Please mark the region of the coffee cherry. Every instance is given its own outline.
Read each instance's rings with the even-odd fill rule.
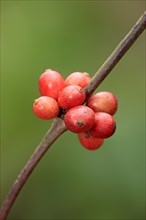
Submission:
[[[110,114],[113,115],[116,113],[118,105],[118,102],[116,96],[115,97],[112,93],[104,91],[103,92],[99,92],[94,95],[90,97],[87,103],[87,107],[88,106],[94,110],[94,112],[105,112]]]
[[[116,127],[116,124],[114,119],[110,114],[102,112],[98,112],[96,113],[95,114],[95,120],[92,128],[91,131],[90,130],[92,136],[98,138],[103,138],[101,139],[107,138],[111,136],[112,136],[115,131]]]
[[[62,90],[61,91],[58,96],[58,102],[59,106],[63,108],[64,109],[69,109],[75,106],[81,105],[84,101],[86,97],[86,95],[84,91],[80,86],[76,85],[71,85],[66,87]]]
[[[91,136],[90,132],[82,132],[84,133],[79,133],[78,136],[79,140],[83,147],[84,147],[89,150],[95,150],[99,148],[104,142],[104,139],[94,138],[96,137]]]
[[[82,88],[86,87],[89,83],[91,79],[88,74],[89,73],[83,72],[84,73],[80,72],[75,72],[71,73],[66,79],[65,82],[65,86],[74,85],[78,85],[82,87]]]
[[[35,114],[37,116],[42,119],[49,120],[47,119],[51,119],[58,116],[59,112],[59,108],[58,104],[56,100],[50,97],[46,96],[43,96],[39,97],[40,98],[34,100],[33,107],[33,111]]]
[[[75,133],[85,132],[90,130],[93,125],[94,121],[95,113],[94,114],[93,110],[86,106],[76,106],[76,107],[69,109],[69,111],[65,114],[64,119],[65,124],[67,128],[71,131]]]
[[[47,69],[39,78],[39,83],[38,81],[40,93],[43,96],[48,96],[53,98],[57,100],[58,96],[58,94],[62,89],[63,87],[64,89],[64,80],[62,76],[56,71],[49,69]]]

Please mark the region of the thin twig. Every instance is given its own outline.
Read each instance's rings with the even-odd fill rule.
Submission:
[[[56,118],[52,124],[51,128],[49,130],[40,143],[32,155],[14,183],[2,207],[0,214],[0,220],[5,220],[17,196],[30,175],[48,149],[49,149],[54,142],[62,133],[66,131],[66,128],[64,122],[61,118]],[[111,71],[124,55],[126,52],[132,45],[144,30],[146,27],[146,11],[139,19],[132,29],[131,30],[127,35],[121,42],[101,67],[92,79],[90,83],[85,89],[88,98]]]
[[[113,52],[109,57],[103,64],[97,72],[96,72],[88,86],[85,89],[87,96],[89,97],[102,82],[111,71],[114,67],[117,64],[127,51],[132,45],[144,30],[146,27],[146,10],[142,16],[141,16],[133,27],[130,31],[125,37],[119,44]]]
[[[50,128],[38,146],[35,150],[23,169],[22,170],[13,185],[9,193],[1,210],[0,216],[0,220],[2,220],[6,219],[8,213],[16,198],[23,186],[34,169],[43,156],[56,139],[64,132],[67,130],[63,120],[60,118],[55,118]]]

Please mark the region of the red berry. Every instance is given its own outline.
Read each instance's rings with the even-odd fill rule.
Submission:
[[[66,78],[65,83],[66,86],[73,85],[78,85],[82,87],[82,88],[86,87],[89,83],[91,79],[88,74],[89,73],[82,72],[84,73],[80,72],[75,72],[73,73],[72,73]]]
[[[42,119],[49,120],[47,119],[51,119],[58,116],[59,112],[59,108],[58,104],[56,100],[50,97],[46,96],[43,96],[39,97],[40,98],[34,100],[33,107],[33,111],[36,115],[37,116]]]
[[[69,109],[76,106],[80,105],[85,101],[86,95],[84,91],[80,86],[76,85],[71,85],[66,87],[59,93],[58,98],[58,102],[59,106],[63,108],[64,109]]]
[[[103,91],[104,92],[99,92],[94,95],[90,97],[87,103],[87,107],[88,106],[94,110],[94,112],[104,112],[108,113],[112,115],[114,115],[117,110],[118,104],[117,98],[113,94],[109,92]]]
[[[65,122],[67,128],[71,131],[75,133],[85,132],[90,130],[93,125],[94,121],[95,113],[94,114],[93,110],[86,106],[76,106],[76,107],[69,109],[69,111],[65,114],[64,118],[64,122]]]
[[[43,72],[39,78],[39,86],[40,94],[43,96],[48,96],[53,98],[57,100],[58,96],[58,94],[63,87],[64,89],[64,80],[62,76],[56,71],[49,69],[47,69],[44,73]]]
[[[104,142],[104,139],[94,138],[96,137],[90,136],[92,135],[88,132],[85,133],[84,131],[83,133],[79,133],[78,136],[79,140],[83,147],[84,147],[89,150],[95,150],[99,148]]]
[[[95,120],[92,128],[91,131],[90,130],[92,136],[98,138],[103,138],[101,139],[107,138],[111,136],[112,136],[115,131],[116,127],[116,124],[114,119],[110,114],[102,112],[98,112],[96,113],[95,114]]]

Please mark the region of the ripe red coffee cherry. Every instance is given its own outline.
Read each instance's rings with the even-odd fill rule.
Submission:
[[[89,83],[91,79],[88,74],[89,73],[83,72],[84,73],[80,72],[73,72],[75,73],[71,73],[65,80],[65,84],[66,86],[73,85],[78,85],[82,87],[82,88],[86,87]]]
[[[64,84],[64,80],[62,76],[56,71],[49,69],[47,69],[44,73],[43,72],[39,78],[39,83],[38,81],[40,93],[43,96],[48,96],[53,98],[57,100],[58,96],[58,93],[63,89],[65,85]]]
[[[103,138],[101,139],[107,138],[111,136],[112,136],[115,131],[116,127],[116,124],[114,119],[110,114],[103,112],[98,112],[96,113],[95,114],[95,120],[92,128],[91,131],[90,130],[92,136],[98,138]]]
[[[66,87],[62,90],[61,91],[58,96],[58,102],[59,106],[63,108],[64,109],[69,109],[76,106],[81,105],[84,101],[86,97],[86,95],[84,91],[80,86],[76,85],[71,85]]]
[[[43,96],[39,97],[40,98],[34,100],[33,107],[33,111],[35,114],[37,116],[42,119],[49,120],[47,119],[51,119],[58,116],[59,112],[59,108],[58,104],[56,100],[50,97],[46,96]]]
[[[94,121],[95,113],[94,114],[93,110],[86,106],[76,106],[76,107],[69,109],[69,111],[65,114],[64,119],[65,124],[67,128],[71,131],[75,133],[85,132],[90,130],[93,125]]]
[[[94,112],[105,112],[110,114],[113,115],[116,113],[118,107],[118,103],[117,99],[115,95],[109,92],[103,91],[104,92],[99,92],[94,95],[90,97],[87,103],[87,107],[88,106],[94,110]]]
[[[94,138],[96,137],[91,136],[90,132],[82,132],[84,133],[79,133],[78,136],[79,140],[83,147],[84,147],[89,150],[94,150],[98,149],[102,144],[103,146],[104,140],[105,139]]]

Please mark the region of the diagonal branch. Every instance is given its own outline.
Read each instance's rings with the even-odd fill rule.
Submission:
[[[0,220],[5,220],[13,204],[17,197],[17,196],[30,175],[33,171],[36,166],[46,152],[51,146],[59,136],[67,130],[65,126],[64,121],[60,118],[55,118],[53,122],[51,127],[38,146],[20,173],[9,192],[3,205],[0,212]],[[111,71],[114,67],[117,64],[127,51],[130,48],[146,27],[146,12],[144,12],[144,13],[139,19],[130,31],[113,52],[97,72],[94,76],[89,84],[85,89],[88,98],[92,94],[96,88],[100,85],[105,78]]]
[[[5,220],[17,196],[25,183],[32,172],[39,162],[46,152],[51,146],[58,137],[67,130],[63,120],[60,118],[55,118],[50,128],[38,146],[35,150],[30,158],[20,173],[13,185],[1,209],[0,216],[0,220]]]
[[[109,57],[103,64],[97,72],[96,72],[88,86],[85,89],[87,95],[90,96],[94,91],[102,82],[111,71],[114,67],[120,60],[128,50],[133,44],[140,35],[144,30],[146,27],[146,10],[142,16],[141,16],[133,27],[125,37],[119,44],[115,49],[111,55]]]

